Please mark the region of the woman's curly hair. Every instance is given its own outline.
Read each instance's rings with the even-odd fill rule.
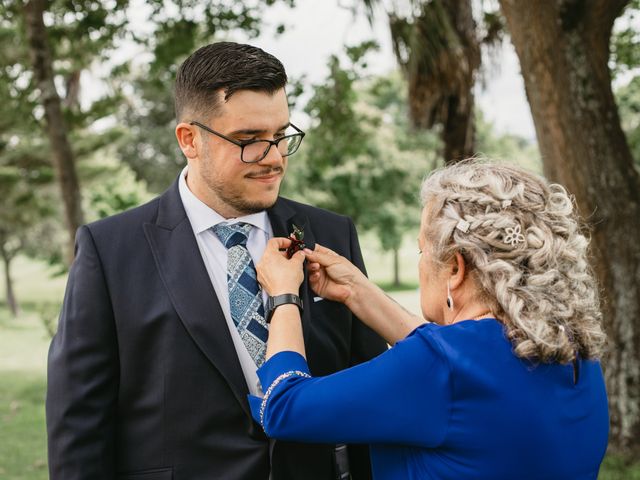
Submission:
[[[426,236],[432,244],[434,259],[446,263],[457,251],[462,254],[473,277],[492,311],[504,324],[517,356],[538,361],[567,363],[575,359],[576,353],[585,358],[599,358],[602,354],[606,338],[601,325],[601,315],[597,283],[587,259],[589,241],[581,230],[572,199],[562,185],[549,183],[542,178],[519,168],[472,159],[434,171],[422,183],[421,198],[428,211]]]

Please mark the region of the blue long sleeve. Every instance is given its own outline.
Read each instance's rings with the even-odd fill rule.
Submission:
[[[428,334],[415,332],[373,360],[325,377],[307,378],[298,374],[292,374],[273,387],[264,405],[263,426],[267,435],[279,439],[323,443],[383,443],[433,447],[441,443],[446,434],[451,397],[450,368],[438,344]],[[294,371],[308,374],[309,370],[303,356],[293,352],[282,352],[275,355],[257,371],[265,392],[279,376]],[[254,419],[259,422],[262,399],[249,396]]]

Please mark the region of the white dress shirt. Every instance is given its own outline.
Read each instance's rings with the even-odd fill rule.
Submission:
[[[248,352],[232,319],[230,309],[227,280],[227,266],[228,250],[213,231],[212,227],[220,223],[232,224],[241,222],[248,223],[254,226],[249,233],[247,247],[255,266],[263,254],[268,240],[274,236],[266,211],[231,219],[226,219],[209,207],[195,196],[187,186],[186,179],[188,167],[185,167],[179,177],[179,193],[187,215],[195,235],[199,249],[211,281],[225,317],[240,363],[250,393],[257,396],[263,395],[256,372],[257,366]],[[263,290],[263,300],[266,300],[266,294]]]

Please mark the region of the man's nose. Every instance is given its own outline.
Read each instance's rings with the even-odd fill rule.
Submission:
[[[266,155],[263,159],[258,162],[258,164],[263,165],[267,165],[273,167],[281,167],[284,162],[284,158],[280,152],[277,146],[272,144],[269,149]]]

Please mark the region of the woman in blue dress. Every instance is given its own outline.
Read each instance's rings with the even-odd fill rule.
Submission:
[[[515,167],[472,161],[440,169],[425,179],[421,192],[423,207],[419,237],[419,271],[422,318],[412,315],[384,294],[348,261],[322,246],[296,253],[290,260],[282,251],[292,243],[287,238],[272,239],[257,269],[259,281],[270,296],[297,293],[303,278],[303,265],[306,257],[310,285],[319,297],[341,302],[392,345],[388,351],[373,360],[329,376],[313,377],[306,362],[299,307],[288,302],[272,310],[266,361],[258,371],[265,397],[250,397],[253,415],[269,436],[277,439],[324,443],[370,443],[373,476],[377,480],[420,479],[485,479],[489,480],[596,479],[606,448],[608,431],[607,399],[600,364],[605,338],[601,325],[597,286],[587,261],[588,241],[581,232],[571,199],[564,188]]]

